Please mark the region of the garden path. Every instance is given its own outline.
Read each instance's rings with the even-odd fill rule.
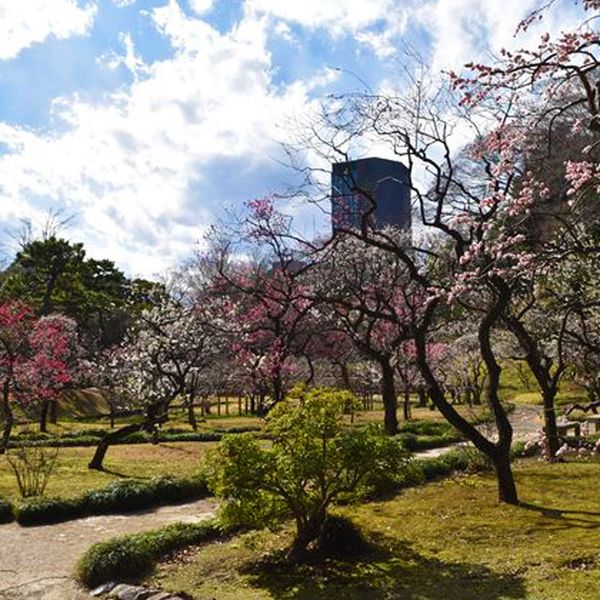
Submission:
[[[191,503],[159,507],[155,509],[122,515],[93,516],[52,525],[33,527],[22,527],[14,523],[0,526],[0,600],[89,600],[90,596],[78,587],[72,577],[74,566],[81,555],[93,544],[118,535],[153,529],[174,522],[195,522],[211,517],[215,513],[216,502],[210,498]]]

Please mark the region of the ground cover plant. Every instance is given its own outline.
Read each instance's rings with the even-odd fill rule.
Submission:
[[[79,496],[71,498],[47,497],[37,497],[23,500],[14,504],[13,511],[17,522],[22,525],[37,525],[58,522],[93,515],[121,513],[143,509],[159,505],[196,500],[208,495],[207,483],[200,477],[177,478],[166,476],[142,481],[133,479],[114,481],[104,488],[89,490]]]
[[[600,583],[600,564],[597,559],[598,531],[600,516],[596,499],[600,490],[597,461],[573,461],[551,464],[529,459],[517,463],[515,474],[524,499],[521,506],[498,505],[493,477],[489,474],[466,475],[406,490],[393,498],[337,511],[358,525],[373,549],[369,556],[348,560],[332,559],[290,567],[274,560],[290,542],[293,535],[291,526],[273,531],[264,530],[247,533],[222,544],[203,546],[193,556],[185,555],[160,564],[149,582],[167,589],[183,589],[194,596],[233,600],[251,597],[257,600],[277,598],[320,599],[339,597],[353,599],[398,597],[431,600],[467,600],[525,598],[556,600],[592,598]]]
[[[158,530],[116,538],[95,545],[82,556],[77,565],[77,577],[85,586],[92,587],[110,581],[136,578],[150,571],[158,559],[181,548],[214,540],[226,532],[216,521],[205,521],[197,524],[176,523]]]

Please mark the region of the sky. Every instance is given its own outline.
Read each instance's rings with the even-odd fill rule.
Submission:
[[[0,236],[9,252],[24,219],[40,225],[51,211],[74,216],[63,237],[83,242],[90,256],[110,259],[131,276],[156,277],[191,255],[211,225],[251,199],[294,188],[299,174],[287,165],[282,145],[294,139],[294,124],[306,121],[328,95],[392,89],[406,65],[406,47],[414,48],[437,74],[489,56],[489,52],[516,45],[514,34],[517,22],[542,3],[533,0],[176,0],[0,0],[0,20],[3,32],[0,42]],[[539,27],[552,33],[565,29],[581,15],[572,1],[557,4]],[[292,207],[306,235],[323,227],[325,218],[308,206]],[[535,27],[525,35],[538,36]]]

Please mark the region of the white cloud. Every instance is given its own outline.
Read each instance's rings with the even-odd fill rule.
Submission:
[[[48,36],[53,35],[57,38],[63,39],[78,35],[84,35],[91,27],[97,8],[94,2],[81,7],[76,0],[0,0],[0,22],[2,26],[2,34],[0,38],[0,61],[14,58],[24,49],[36,43],[43,42]]]
[[[387,58],[395,53],[397,39],[405,30],[413,1],[409,0],[325,0],[305,0],[298,2],[287,0],[246,0],[245,5],[246,11],[250,14],[266,15],[288,23],[294,23],[310,29],[322,29],[332,36],[354,35],[357,42],[369,47],[381,58]]]
[[[246,8],[251,12],[270,15],[311,28],[328,28],[330,32],[337,34],[350,31],[357,31],[365,29],[380,21],[386,21],[391,17],[398,20],[400,16],[396,0],[370,0],[366,2],[362,0],[305,0],[301,2],[295,2],[287,0],[246,0]]]
[[[0,159],[0,220],[33,215],[50,204],[79,212],[77,235],[81,235],[93,255],[109,257],[132,272],[148,275],[163,270],[187,253],[214,219],[214,214],[230,201],[228,192],[233,186],[244,191],[244,178],[257,179],[256,171],[273,169],[278,147],[275,140],[283,134],[277,126],[306,106],[310,89],[328,83],[335,74],[319,72],[312,81],[293,83],[286,87],[271,85],[271,57],[266,46],[266,24],[263,18],[247,18],[224,35],[200,20],[187,17],[174,0],[148,14],[174,47],[173,57],[147,65],[141,64],[130,37],[125,37],[126,52],[122,62],[141,75],[127,88],[109,96],[102,104],[92,104],[75,96],[55,101],[54,116],[64,122],[66,131],[60,134],[32,131],[0,123],[0,141],[10,148]],[[214,174],[223,163],[236,165],[221,176]],[[276,188],[279,182],[271,181],[263,194]]]
[[[213,0],[189,0],[191,9],[198,15],[201,15],[211,9],[213,4]]]
[[[515,34],[519,22],[540,6],[539,0],[503,0],[499,2],[481,2],[481,0],[430,0],[414,10],[415,23],[420,23],[432,38],[431,63],[433,71],[453,69],[459,71],[466,62],[489,62],[492,58],[490,52],[497,53],[502,48],[511,48],[524,47],[536,41],[543,32],[547,31],[553,34],[575,25],[577,12],[567,8],[561,3],[545,12],[542,20],[533,24],[526,33]]]

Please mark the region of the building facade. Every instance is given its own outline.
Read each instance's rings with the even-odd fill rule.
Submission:
[[[368,226],[378,229],[388,226],[394,226],[410,232],[411,224],[410,173],[401,162],[378,158],[366,158],[357,160],[332,164],[332,189],[331,193],[332,211],[332,227],[334,232],[341,228],[359,228],[366,219]]]

